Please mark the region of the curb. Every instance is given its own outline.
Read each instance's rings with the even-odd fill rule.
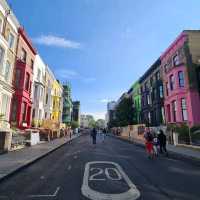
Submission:
[[[200,166],[200,159],[199,159],[195,157],[190,156],[181,154],[179,153],[173,152],[175,151],[168,150],[169,154],[169,157],[167,158],[171,158],[183,161],[186,161],[191,162],[189,163],[197,166]],[[108,136],[112,137],[119,140],[132,144],[133,144],[142,148],[146,147],[145,146],[144,144],[135,142],[135,141],[128,140],[124,138],[119,137],[112,135],[108,134]]]
[[[62,144],[58,146],[53,149],[49,150],[48,152],[44,153],[33,159],[24,164],[24,165],[17,168],[12,171],[4,176],[0,178],[0,183],[12,176],[17,173],[21,171],[29,166],[34,163],[47,156],[58,149],[67,144],[72,140],[73,140],[81,136],[83,134],[79,134],[78,136],[70,140],[69,140]]]

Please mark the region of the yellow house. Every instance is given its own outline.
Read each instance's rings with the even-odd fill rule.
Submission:
[[[63,92],[62,86],[59,82],[59,81],[54,80],[52,87],[52,105],[53,103],[52,108],[53,106],[52,112],[51,119],[59,122],[62,122],[62,90]]]

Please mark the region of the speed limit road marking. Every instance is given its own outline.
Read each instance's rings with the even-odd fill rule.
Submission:
[[[82,187],[81,190],[83,195],[92,200],[134,200],[140,197],[140,192],[125,173],[121,167],[116,163],[107,161],[96,161],[92,162],[88,162],[85,166],[85,170],[84,174]],[[128,187],[127,191],[120,193],[108,194],[110,193],[103,193],[99,191],[95,190],[89,186],[89,183],[92,182],[98,183],[100,182],[102,183],[108,181],[114,181],[117,185],[116,181],[123,181],[121,180],[125,181]],[[99,167],[100,164],[100,166],[105,165],[110,166],[108,167]],[[95,168],[94,165],[98,165]],[[114,178],[113,174],[115,174]]]

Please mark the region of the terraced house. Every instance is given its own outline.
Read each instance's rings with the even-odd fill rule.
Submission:
[[[3,120],[0,121],[0,129],[9,129],[10,127],[9,121],[11,101],[14,90],[12,84],[13,77],[13,73],[16,57],[16,51],[19,23],[12,11],[10,9],[6,1],[1,1],[0,4],[0,115],[3,115]]]
[[[34,99],[33,103],[32,118],[32,125],[35,127],[40,127],[44,118],[44,97],[45,83],[45,72],[46,66],[43,61],[41,57],[38,55],[36,55],[34,63],[33,78],[33,87],[32,98]]]
[[[141,94],[139,81],[136,81],[132,86],[132,97],[134,108],[134,120],[136,124],[139,124],[141,121]]]
[[[53,109],[53,96],[52,98],[53,93],[52,89],[54,81],[56,80],[54,75],[52,71],[51,70],[47,64],[45,67],[45,75],[44,86],[45,84],[44,93],[44,119],[46,120],[50,120],[52,115]]]
[[[62,99],[63,88],[61,84],[60,84],[58,80],[56,80],[53,82],[52,89],[52,97],[53,107],[51,119],[52,119],[59,122],[60,121],[61,123],[62,119],[62,112],[63,108],[62,103],[63,100]]]
[[[166,119],[167,123],[180,123],[185,122],[191,126],[195,125],[200,124],[200,114],[199,110],[200,106],[200,47],[200,31],[183,31],[178,37],[167,49],[161,56],[161,62],[164,80],[165,101],[164,102]]]
[[[63,106],[62,121],[63,123],[68,124],[72,121],[72,117],[73,105],[71,97],[71,88],[69,84],[65,84],[64,86],[63,84]]]
[[[11,110],[10,120],[13,126],[21,129],[30,128],[31,126],[32,99],[31,96],[32,93],[33,75],[34,59],[35,61],[36,52],[30,40],[22,27],[21,26],[18,30],[18,34],[17,55],[14,73],[14,77],[13,81],[14,87],[15,92],[13,96]]]
[[[165,123],[164,110],[164,98],[163,85],[161,73],[161,60],[157,59],[155,63],[148,69],[140,79],[139,81],[141,86],[141,119],[142,123],[152,126],[159,126]]]

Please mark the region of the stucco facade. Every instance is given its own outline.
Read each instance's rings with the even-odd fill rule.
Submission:
[[[63,89],[61,84],[56,80],[53,82],[52,91],[52,97],[53,107],[51,119],[53,119],[53,120],[61,122],[62,118],[62,95]]]
[[[63,109],[62,118],[62,122],[68,124],[71,122],[72,118],[72,112],[73,106],[71,96],[71,88],[69,84],[65,84],[64,86],[63,84]]]
[[[10,117],[11,125],[13,126],[21,129],[30,128],[31,124],[32,101],[31,95],[32,91],[33,75],[34,60],[35,60],[36,51],[32,45],[32,44],[27,35],[22,27],[21,26],[18,30],[18,36],[17,53],[17,57],[15,66],[13,83],[15,92],[14,93],[12,100],[11,112]]]
[[[10,112],[10,108],[12,95],[14,92],[12,85],[13,75],[13,71],[15,63],[16,56],[16,52],[17,40],[19,23],[7,4],[5,0],[0,1],[0,112],[3,116],[3,121],[0,122],[0,129],[9,129],[10,125],[9,122]]]
[[[44,85],[45,83],[44,96],[45,96],[44,101],[44,119],[46,120],[50,120],[52,115],[53,109],[53,84],[56,79],[55,79],[54,75],[50,69],[48,65],[46,65],[45,68],[45,80]]]
[[[45,98],[44,94],[45,88],[45,72],[46,66],[43,61],[39,55],[36,55],[34,63],[33,78],[33,86],[32,99],[34,99],[33,103],[32,114],[32,126],[37,127],[41,126],[44,118],[44,104]]]
[[[200,106],[199,85],[200,77],[200,31],[183,31],[178,37],[161,56],[162,71],[164,79],[164,83],[165,101],[164,101],[166,121],[168,123],[180,123],[184,122],[191,126],[195,125],[200,124],[200,114],[199,110]]]
[[[139,81],[136,81],[132,86],[132,97],[134,108],[134,121],[138,124],[140,123],[141,119],[140,113],[141,111],[141,97],[140,86]]]

